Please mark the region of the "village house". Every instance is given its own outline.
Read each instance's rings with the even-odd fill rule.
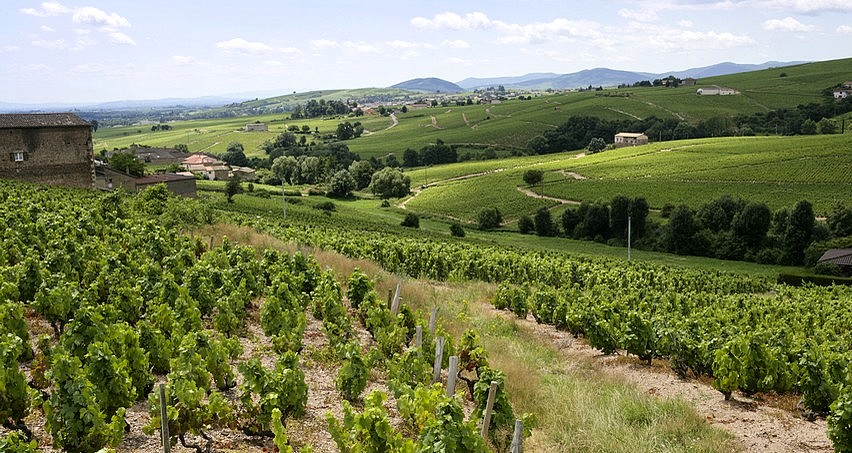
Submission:
[[[256,181],[256,173],[255,169],[248,167],[244,167],[232,166],[231,169],[230,178],[237,178],[243,181]]]
[[[94,171],[92,141],[92,125],[78,116],[70,113],[51,113],[49,114],[0,114],[0,178],[22,180],[31,182],[87,188],[92,188],[94,184]]]
[[[685,78],[681,80],[681,86],[695,86],[697,83],[697,79],[691,78]]]
[[[172,148],[157,148],[132,144],[129,148],[120,150],[114,152],[131,152],[141,161],[147,164],[158,165],[179,164],[190,155]]]
[[[268,132],[268,125],[264,123],[257,122],[255,123],[249,123],[245,125],[244,132]]]
[[[649,142],[649,138],[643,133],[634,133],[620,132],[615,135],[614,140],[614,146],[617,147],[635,146],[647,144]]]
[[[181,166],[188,171],[201,174],[205,178],[209,180],[227,180],[230,176],[231,169],[226,163],[214,157],[201,153],[194,153],[181,162]]]
[[[836,100],[840,100],[845,99],[851,95],[852,95],[852,90],[834,90],[833,95]]]
[[[701,95],[705,96],[710,95],[732,95],[739,94],[739,92],[731,88],[724,87],[718,86],[713,86],[711,87],[699,88],[696,92],[697,95]]]
[[[138,192],[146,189],[156,184],[165,184],[168,190],[178,195],[194,198],[196,197],[196,181],[194,176],[190,173],[164,173],[135,177],[124,172],[103,165],[96,167],[96,188],[98,189],[110,191],[121,188],[129,192]]]
[[[818,263],[828,263],[833,264],[839,267],[845,276],[852,275],[852,249],[829,249],[819,258]]]

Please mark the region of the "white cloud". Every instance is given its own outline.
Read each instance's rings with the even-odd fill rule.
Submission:
[[[174,65],[181,66],[189,66],[196,65],[200,63],[200,61],[193,57],[189,56],[174,55],[169,59]]]
[[[21,66],[21,70],[29,72],[37,72],[41,73],[48,72],[53,72],[54,68],[48,65],[44,64],[29,64],[27,65]]]
[[[110,42],[118,44],[136,45],[136,42],[132,38],[125,34],[120,32],[108,32],[108,37],[109,35]]]
[[[583,20],[576,21],[563,18],[558,18],[550,22],[544,23],[540,22],[522,25],[505,23],[498,21],[494,22],[494,27],[505,35],[497,40],[502,43],[541,43],[551,41],[562,41],[572,38],[597,38],[602,36],[598,22]]]
[[[678,20],[678,25],[683,28],[691,28],[695,25],[694,24],[692,21],[688,20],[680,20],[679,22]]]
[[[16,52],[21,50],[22,49],[18,46],[12,45],[8,45],[4,46],[0,46],[0,53],[11,52]]]
[[[341,46],[337,41],[325,39],[321,39],[317,40],[311,40],[310,45],[316,49],[320,49],[337,48]]]
[[[455,40],[444,40],[442,43],[443,46],[460,49],[465,49],[471,47],[469,43],[461,39]]]
[[[229,40],[216,43],[216,47],[228,53],[243,54],[257,54],[268,53],[274,51],[273,47],[261,42],[251,42],[241,38],[236,38]]]
[[[390,41],[386,43],[389,47],[401,49],[408,49],[420,47],[421,46],[417,43],[399,40],[393,40],[395,41]]]
[[[491,21],[486,14],[479,12],[466,13],[464,16],[451,12],[437,14],[431,19],[420,17],[416,17],[411,20],[411,24],[418,28],[427,28],[438,29],[443,28],[455,30],[463,30],[477,28],[484,28],[491,25]]]
[[[710,50],[727,49],[754,44],[754,39],[746,35],[737,35],[726,32],[721,33],[712,31],[708,32],[700,32],[688,30],[664,30],[652,35],[648,38],[654,48],[658,49],[673,50]]]
[[[837,34],[852,34],[852,26],[842,25],[835,30]]]
[[[68,47],[67,42],[63,39],[58,39],[56,40],[36,40],[31,43],[33,46],[48,49],[64,49]]]
[[[376,47],[370,44],[362,42],[354,42],[348,41],[343,43],[343,47],[351,51],[362,54],[372,54],[379,53],[379,49]]]
[[[816,14],[824,12],[852,12],[852,3],[847,0],[766,0],[757,2],[761,5],[775,9],[790,10],[800,13],[809,14]]]
[[[112,28],[126,28],[131,26],[128,20],[114,12],[113,13],[109,13],[94,7],[84,7],[76,10],[72,17],[73,22],[91,24]]]
[[[55,29],[45,25],[43,25],[39,28],[43,31],[48,33],[52,33],[55,32]]]
[[[634,10],[626,9],[622,9],[618,11],[619,16],[631,20],[642,22],[649,22],[656,21],[658,18],[656,11],[652,9]]]
[[[33,8],[24,8],[19,10],[21,13],[38,17],[59,16],[58,15],[71,13],[73,10],[62,5],[58,2],[54,1],[44,2],[41,5],[42,9],[38,10]]]
[[[811,31],[815,27],[804,24],[791,17],[787,17],[783,19],[773,19],[765,21],[763,27],[765,30],[772,31],[803,32]]]

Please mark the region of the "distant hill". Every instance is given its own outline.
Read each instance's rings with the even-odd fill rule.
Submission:
[[[441,79],[432,77],[434,78],[421,78],[413,79],[393,85],[389,88],[429,93],[460,93],[466,91],[464,88],[454,83]]]
[[[801,64],[803,62],[782,62],[773,61],[760,64],[740,64],[729,62],[725,62],[708,66],[678,71],[670,71],[657,74],[617,70],[606,68],[596,68],[567,74],[535,73],[514,77],[476,78],[468,78],[456,83],[462,88],[469,90],[500,85],[508,88],[531,89],[570,89],[590,86],[616,86],[622,84],[631,84],[644,80],[652,80],[666,77],[670,75],[680,78],[692,77],[697,79],[727,75]]]

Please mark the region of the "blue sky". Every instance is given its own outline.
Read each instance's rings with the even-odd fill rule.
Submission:
[[[647,72],[673,71],[723,62],[760,63],[767,61],[815,61],[852,57],[852,0],[681,0],[527,1],[513,0],[469,1],[291,1],[101,0],[69,0],[49,1],[3,0],[0,11],[0,102],[32,103],[55,102],[81,102],[214,95],[236,93],[386,86],[416,77],[438,77],[452,81],[473,77],[511,76],[535,72],[567,73],[598,67]]]

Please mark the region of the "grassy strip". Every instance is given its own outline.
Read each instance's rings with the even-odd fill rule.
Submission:
[[[554,345],[515,321],[494,315],[486,304],[493,292],[493,286],[479,283],[438,287],[419,281],[405,285],[403,293],[407,302],[425,310],[438,305],[442,324],[457,337],[470,327],[480,332],[482,342],[488,351],[490,363],[507,374],[507,386],[516,414],[528,412],[535,414],[538,426],[525,444],[526,450],[540,452],[579,452],[596,451],[619,452],[654,451],[676,451],[729,452],[738,449],[730,435],[707,424],[689,403],[682,400],[662,400],[646,395],[634,386],[609,375],[587,362],[563,355]]]

